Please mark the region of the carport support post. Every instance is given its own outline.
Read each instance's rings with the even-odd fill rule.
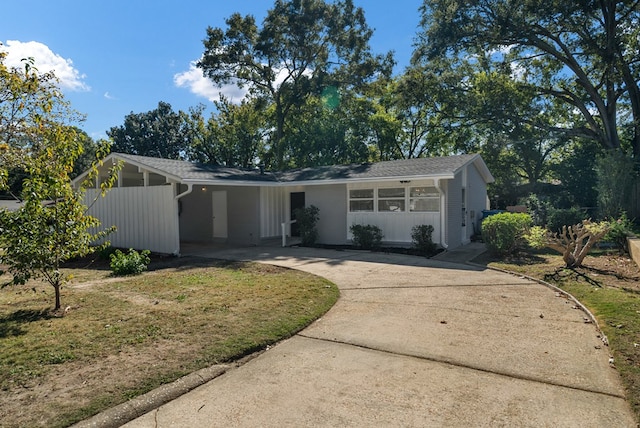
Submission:
[[[180,222],[179,218],[180,214],[179,203],[179,199],[193,192],[193,184],[188,182],[187,189],[183,192],[174,196],[176,215],[177,229],[178,233],[177,238],[176,249],[175,254],[178,255],[180,251],[180,226],[179,222]],[[174,183],[176,194],[180,188],[180,183]]]

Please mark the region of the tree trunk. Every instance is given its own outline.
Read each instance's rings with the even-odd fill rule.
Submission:
[[[59,283],[53,285],[55,292],[55,304],[54,311],[58,311],[61,307],[60,289],[60,285]]]

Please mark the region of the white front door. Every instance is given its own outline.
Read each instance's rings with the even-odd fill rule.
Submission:
[[[226,238],[228,237],[227,232],[227,191],[212,191],[212,203],[213,239]]]

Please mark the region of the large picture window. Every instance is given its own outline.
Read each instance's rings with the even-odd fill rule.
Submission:
[[[440,212],[440,194],[437,188],[433,186],[425,185],[426,186],[387,187],[357,188],[348,190],[348,200],[349,212],[355,213],[360,212],[375,212],[382,213],[405,212]]]
[[[374,193],[373,189],[351,189],[349,192],[349,212],[374,212]]]
[[[379,188],[378,191],[378,212],[401,212],[405,211],[405,188]]]
[[[437,212],[440,208],[440,196],[438,190],[434,187],[424,186],[426,187],[410,187],[410,212]]]

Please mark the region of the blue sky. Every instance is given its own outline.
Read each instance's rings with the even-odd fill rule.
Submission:
[[[109,127],[123,125],[126,114],[145,112],[156,108],[159,101],[169,102],[175,111],[185,110],[200,103],[210,106],[220,90],[212,86],[192,64],[203,54],[203,41],[208,26],[226,28],[224,20],[233,13],[253,14],[259,23],[274,3],[270,0],[125,0],[94,1],[90,0],[5,0],[0,7],[0,49],[9,53],[5,65],[18,65],[21,58],[34,57],[39,71],[55,70],[66,98],[74,109],[88,116],[81,127],[94,138],[104,138]],[[375,31],[371,43],[373,53],[384,53],[395,50],[398,74],[408,64],[419,21],[419,8],[423,0],[354,0],[355,4],[364,9],[367,22]],[[234,88],[225,88],[225,94],[233,96]]]

